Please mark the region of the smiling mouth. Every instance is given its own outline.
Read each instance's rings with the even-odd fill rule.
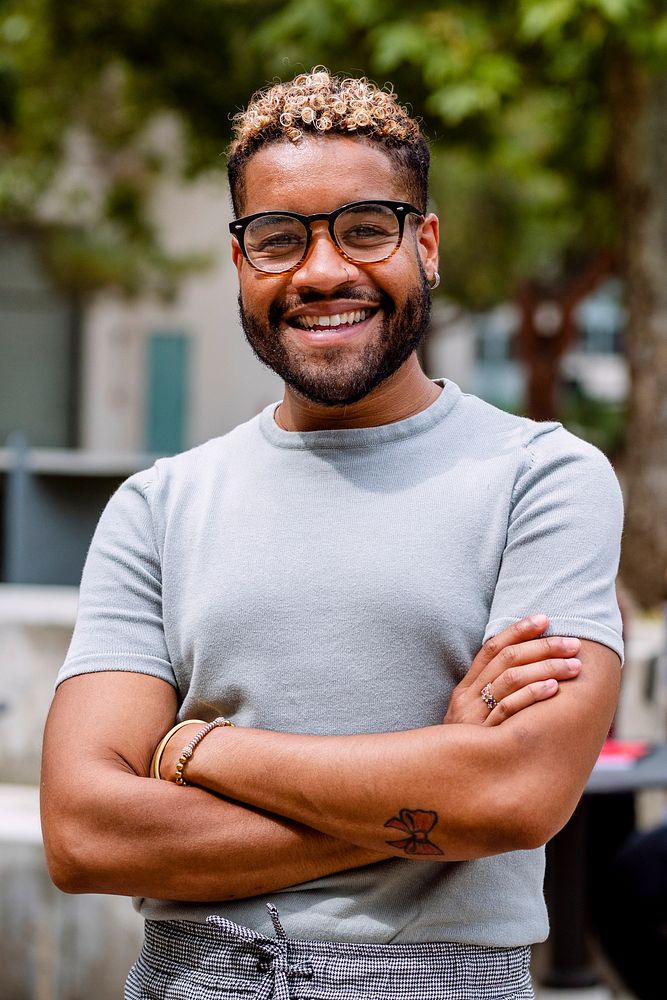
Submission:
[[[294,316],[287,321],[289,325],[305,330],[313,330],[335,328],[343,326],[353,326],[363,322],[369,318],[375,313],[376,309],[369,308],[328,315],[306,315]]]

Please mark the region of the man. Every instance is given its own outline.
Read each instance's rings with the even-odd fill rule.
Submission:
[[[43,817],[52,878],[66,891],[132,894],[146,919],[146,945],[128,980],[127,996],[388,997],[530,997],[528,946],[548,932],[542,897],[543,845],[571,814],[609,726],[617,695],[621,641],[614,591],[621,517],[618,487],[605,459],[555,424],[534,425],[464,395],[453,383],[429,381],[416,360],[437,278],[438,219],[427,211],[428,150],[417,126],[391,93],[318,70],[257,95],[239,119],[228,167],[236,219],[231,228],[244,329],[254,351],[286,381],[283,401],[227,435],[133,477],[115,494],[101,520],[84,572],[78,621],[45,735]],[[151,770],[151,754],[176,718],[187,723],[163,740]]]

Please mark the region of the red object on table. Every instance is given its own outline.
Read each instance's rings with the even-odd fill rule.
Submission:
[[[653,749],[648,742],[640,740],[619,740],[609,737],[605,742],[595,766],[597,768],[623,768],[631,766]]]

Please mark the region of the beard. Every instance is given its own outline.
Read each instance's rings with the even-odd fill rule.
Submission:
[[[313,302],[322,302],[322,296],[304,294],[297,298],[272,304],[266,320],[247,310],[239,295],[240,318],[247,341],[259,360],[278,375],[295,393],[312,402],[326,406],[349,405],[362,399],[397,371],[422,342],[428,329],[431,307],[430,291],[424,271],[420,268],[419,282],[400,308],[387,293],[373,295],[365,290],[341,289],[336,294],[336,299],[366,300],[371,305],[380,307],[383,317],[378,334],[359,352],[338,348],[318,351],[317,359],[284,342],[281,325],[282,316],[290,309]]]

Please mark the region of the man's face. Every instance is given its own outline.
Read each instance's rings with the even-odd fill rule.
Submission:
[[[295,271],[278,275],[259,273],[243,257],[234,240],[233,253],[239,276],[241,318],[246,336],[257,357],[275,371],[292,390],[309,400],[326,406],[350,404],[364,397],[400,368],[423,339],[430,316],[430,296],[425,274],[432,275],[437,265],[437,220],[431,215],[421,224],[415,215],[407,218],[402,244],[392,258],[376,264],[356,264],[344,259],[331,241],[325,221],[315,222],[308,256]],[[271,144],[258,151],[246,164],[244,216],[264,211],[294,211],[305,215],[332,211],[347,203],[373,199],[410,200],[391,159],[378,147],[344,137],[312,138],[293,144],[285,142]]]

